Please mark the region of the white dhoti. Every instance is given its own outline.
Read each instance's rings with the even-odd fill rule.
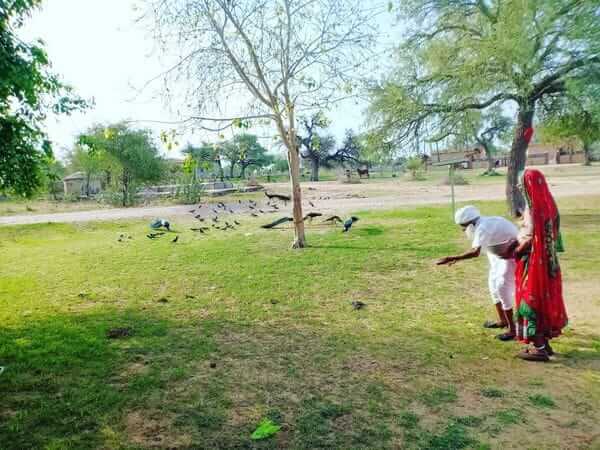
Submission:
[[[503,311],[513,309],[515,293],[515,273],[516,265],[514,259],[505,260],[488,252],[488,257],[490,265],[488,282],[489,286],[490,294],[494,304],[501,303]]]

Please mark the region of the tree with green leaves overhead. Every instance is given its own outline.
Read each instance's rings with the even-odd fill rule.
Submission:
[[[492,106],[510,104],[516,106],[516,122],[512,141],[506,191],[510,208],[514,214],[524,204],[517,185],[519,172],[525,167],[528,141],[536,112],[556,98],[566,95],[574,82],[586,78],[592,80],[590,75],[600,70],[600,21],[598,17],[600,3],[596,0],[411,0],[402,3],[400,7],[410,26],[405,40],[399,49],[399,65],[384,83],[373,89],[371,111],[375,134],[382,141],[393,141],[398,144],[414,141],[421,131],[434,129],[441,133],[457,113],[469,111],[483,111]]]
[[[137,188],[140,183],[155,181],[160,179],[163,165],[158,149],[150,131],[142,129],[131,129],[127,124],[119,123],[114,125],[104,126],[96,126],[80,137],[80,144],[88,147],[91,153],[104,152],[118,162],[119,170],[114,180],[118,187],[121,195],[121,206],[133,205]]]
[[[32,195],[43,183],[45,166],[52,165],[52,147],[44,129],[44,122],[48,114],[67,114],[86,107],[86,103],[72,93],[71,88],[61,82],[57,76],[50,71],[50,63],[41,41],[30,43],[25,42],[18,37],[17,33],[31,14],[40,4],[41,0],[2,0],[0,4],[0,192],[11,192],[26,196]]]
[[[583,80],[570,88],[570,95],[556,100],[551,107],[547,108],[542,118],[541,137],[542,141],[556,143],[563,143],[567,141],[577,141],[583,147],[584,157],[584,165],[591,165],[591,149],[593,144],[600,141],[600,82],[593,83],[588,80]],[[592,76],[600,78],[600,73]]]

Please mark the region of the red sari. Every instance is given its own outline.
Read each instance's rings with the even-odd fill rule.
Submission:
[[[529,206],[533,228],[533,237],[530,252],[517,261],[516,277],[517,335],[518,339],[524,342],[531,342],[536,335],[549,339],[559,336],[567,323],[567,315],[562,293],[561,269],[558,261],[557,252],[563,251],[560,233],[560,218],[556,204],[550,192],[544,176],[539,170],[526,169],[523,176],[523,191]]]

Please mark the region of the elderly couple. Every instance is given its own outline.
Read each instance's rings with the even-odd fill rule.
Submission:
[[[489,278],[489,289],[499,317],[499,321],[484,323],[485,328],[508,328],[508,331],[497,336],[502,342],[517,339],[532,346],[520,352],[517,356],[528,361],[548,361],[553,354],[549,341],[560,335],[567,322],[567,316],[562,294],[561,272],[557,256],[563,249],[560,232],[559,213],[543,174],[536,169],[526,169],[521,178],[521,186],[527,205],[522,215],[521,229],[502,217],[483,217],[474,206],[467,206],[456,212],[455,221],[472,241],[472,249],[462,255],[445,257],[438,261],[437,265],[451,265],[458,261],[478,257],[482,251],[486,251],[490,263]],[[513,304],[516,297],[515,319],[513,317]]]

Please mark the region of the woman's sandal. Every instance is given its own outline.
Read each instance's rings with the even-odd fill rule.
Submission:
[[[528,361],[545,362],[549,361],[549,357],[548,353],[545,349],[541,350],[533,349],[525,349],[518,354],[517,357],[524,360]]]

